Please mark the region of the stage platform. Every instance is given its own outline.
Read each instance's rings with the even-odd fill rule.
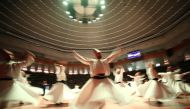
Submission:
[[[178,98],[171,100],[165,100],[160,104],[156,103],[158,102],[150,101],[144,101],[142,98],[138,97],[137,100],[132,103],[125,105],[120,105],[111,101],[106,101],[106,102],[102,109],[190,109],[190,96],[186,96],[184,97]],[[26,104],[10,103],[6,104],[6,106],[2,104],[0,109],[71,109],[68,104],[68,103],[61,104],[57,105],[50,103],[51,102],[42,101],[40,105],[39,103],[39,106],[35,106],[30,104]]]

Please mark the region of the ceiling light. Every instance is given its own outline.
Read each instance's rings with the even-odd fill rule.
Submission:
[[[93,23],[98,20],[101,19],[97,17],[101,17],[103,16],[102,11],[102,9],[105,9],[105,0],[75,0],[67,1],[69,0],[64,0],[62,3],[64,4],[66,11],[67,15],[69,15],[69,18],[74,19],[75,19],[81,23],[86,24]],[[94,20],[95,19],[97,20]]]
[[[104,5],[106,3],[104,2],[106,1],[102,0],[100,1],[100,5]]]
[[[104,5],[100,7],[102,8],[101,9],[103,10],[107,7]]]
[[[103,15],[104,14],[99,14],[99,17],[102,17]]]
[[[63,5],[67,6],[68,4],[68,2],[66,1],[61,2],[63,3]]]
[[[70,14],[70,12],[68,11],[66,11],[66,14]]]

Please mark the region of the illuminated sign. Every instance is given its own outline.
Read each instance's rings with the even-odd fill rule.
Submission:
[[[130,59],[140,58],[142,55],[140,51],[131,51],[133,52],[129,52],[127,55],[127,58]]]

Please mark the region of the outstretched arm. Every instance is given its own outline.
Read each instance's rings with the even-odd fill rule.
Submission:
[[[27,56],[25,60],[22,61],[17,63],[17,66],[24,67],[22,66],[26,66],[26,67],[30,65],[34,62],[35,58],[34,60],[35,55],[29,51],[25,50],[26,53],[27,51]],[[6,49],[2,49],[10,56],[8,57],[13,58],[14,57],[14,53]]]
[[[74,50],[73,51],[74,57],[79,61],[84,64],[89,65],[90,64],[88,59],[85,58],[78,53]]]
[[[113,60],[126,52],[124,49],[119,48],[119,49],[111,53],[106,59],[108,63],[112,62]]]
[[[3,50],[9,58],[10,59],[14,58],[14,53],[6,49],[3,49]]]
[[[130,77],[130,78],[134,78],[134,76],[130,75],[126,75]]]
[[[158,71],[158,75],[163,76],[167,76],[168,74],[169,73],[159,72]]]
[[[183,76],[189,74],[190,74],[190,71],[180,74]]]
[[[27,66],[25,67],[32,65],[30,64],[34,63],[35,59],[35,55],[29,51],[25,51],[27,52],[27,56],[25,60],[20,63],[20,66]]]
[[[143,80],[146,78],[144,76],[139,76],[141,77],[138,79]]]

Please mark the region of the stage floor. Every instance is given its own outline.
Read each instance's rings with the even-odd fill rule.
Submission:
[[[106,102],[103,108],[101,109],[190,109],[190,96],[186,97],[185,97],[172,100],[166,100],[162,102],[164,103],[160,104],[156,104],[158,103],[151,101],[153,102],[146,102],[140,98],[138,98],[138,100],[126,105],[119,105],[110,101],[106,101]],[[19,104],[10,105],[6,106],[8,107],[0,108],[1,109],[72,109],[70,108],[69,107],[67,103],[66,104],[56,105],[52,104],[48,104],[48,106],[40,105],[42,106],[34,106],[30,104],[18,105]]]

